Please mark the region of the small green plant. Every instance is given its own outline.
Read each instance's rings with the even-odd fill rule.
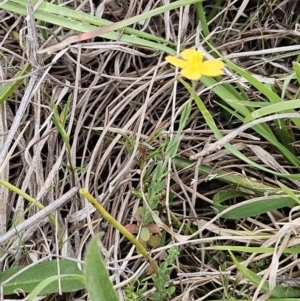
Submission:
[[[75,168],[72,163],[71,152],[70,137],[65,128],[68,117],[68,113],[69,114],[72,95],[70,95],[66,103],[63,107],[61,112],[60,115],[58,111],[58,107],[51,99],[51,102],[53,110],[53,116],[52,120],[54,124],[61,136],[65,144],[67,150],[68,158],[68,169],[70,170],[72,182],[72,183],[75,188]]]
[[[164,159],[158,162],[156,161],[157,149],[153,155],[153,152],[144,149],[142,153],[142,159],[139,164],[142,171],[142,177],[139,190],[134,188],[133,192],[136,197],[142,201],[143,206],[139,207],[136,213],[136,218],[139,225],[131,224],[126,225],[127,230],[135,234],[139,232],[139,226],[142,226],[140,234],[139,240],[145,247],[148,245],[152,247],[156,247],[160,245],[162,235],[161,230],[154,221],[153,216],[154,214],[158,216],[160,215],[164,207],[164,201],[166,197],[167,177],[169,173],[167,168],[169,160],[174,158],[176,156],[181,139],[181,135],[183,131],[191,111],[191,101],[189,100],[184,108],[180,118],[179,125],[176,135],[172,136],[170,140],[166,140],[163,144],[163,148],[159,147],[159,151],[164,152]],[[172,195],[169,195],[169,200],[172,200]]]
[[[157,271],[151,277],[153,281],[153,284],[155,288],[155,292],[147,300],[143,295],[147,290],[149,286],[148,282],[146,283],[140,288],[140,284],[137,285],[137,282],[133,282],[128,285],[124,291],[126,300],[131,301],[151,300],[152,301],[163,301],[168,300],[173,295],[175,291],[175,287],[171,281],[170,273],[172,268],[171,266],[176,259],[179,254],[178,246],[172,246],[169,251],[167,257],[163,263],[159,267]]]
[[[172,265],[176,258],[179,254],[178,247],[174,246],[170,248],[168,256],[162,264],[158,267],[157,263],[150,258],[149,255],[140,242],[134,237],[131,234],[126,228],[116,222],[101,206],[85,189],[81,189],[80,192],[88,201],[92,203],[107,221],[108,221],[115,227],[133,243],[137,247],[137,251],[143,254],[145,258],[149,260],[154,271],[154,275],[152,277],[154,285],[156,291],[150,300],[161,300],[159,301],[167,300],[169,296],[171,296],[175,289],[170,281],[170,274],[169,276],[170,268],[168,268]],[[87,283],[89,283],[89,279],[94,279],[96,276],[91,276],[88,267],[86,270]],[[91,258],[91,251],[87,251],[86,264],[90,263],[95,261],[88,260]],[[144,288],[134,295],[137,300],[144,290]],[[129,288],[126,294],[133,294],[133,290]],[[94,265],[95,268],[95,264],[91,264],[91,269]],[[95,249],[95,246],[92,247]]]
[[[172,246],[168,252],[168,256],[162,264],[160,265],[158,270],[152,277],[156,291],[149,299],[155,301],[164,301],[169,299],[175,291],[175,287],[171,281],[170,274],[171,267],[173,263],[179,254],[178,247],[176,246]]]
[[[125,297],[127,301],[138,301],[143,299],[143,297],[142,295],[146,292],[148,287],[147,283],[145,284],[140,288],[136,286],[136,282],[130,282],[124,290]]]

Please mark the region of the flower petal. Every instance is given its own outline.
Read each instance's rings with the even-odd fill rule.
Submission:
[[[224,74],[222,68],[224,67],[224,63],[218,60],[208,60],[204,62],[201,65],[200,69],[199,69],[202,75],[214,77],[214,76],[218,76]]]
[[[191,80],[199,80],[201,76],[201,74],[198,69],[190,68],[185,68],[181,70],[181,75]]]
[[[166,61],[175,66],[181,68],[185,68],[187,66],[187,62],[176,57],[172,56],[168,56],[164,59],[166,59]]]
[[[189,61],[196,59],[194,58],[198,59],[199,57],[199,63],[202,62],[202,57],[203,59],[204,55],[201,51],[198,51],[194,49],[186,49],[180,54],[183,59]]]

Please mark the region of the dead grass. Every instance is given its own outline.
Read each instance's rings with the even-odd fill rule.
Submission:
[[[181,85],[174,85],[174,72],[164,61],[164,54],[121,42],[112,42],[97,38],[70,50],[49,69],[43,68],[38,70],[34,67],[18,91],[11,96],[1,107],[1,126],[2,138],[10,129],[29,84],[35,90],[24,110],[14,137],[15,142],[1,177],[48,206],[74,186],[67,164],[67,152],[61,137],[51,121],[51,99],[61,108],[68,98],[72,98],[66,129],[71,138],[71,162],[76,167],[75,178],[76,187],[86,187],[122,225],[136,223],[135,213],[141,201],[131,191],[140,188],[141,165],[137,164],[136,158],[145,163],[144,146],[159,129],[165,128],[165,132],[149,144],[156,149],[163,143],[170,127],[177,130],[180,111],[190,95]],[[171,209],[176,218],[195,231],[200,230],[199,240],[180,244],[180,255],[172,275],[177,290],[173,300],[205,300],[220,299],[227,294],[238,299],[247,298],[255,293],[255,288],[237,275],[233,264],[226,251],[203,248],[216,245],[244,245],[261,246],[267,241],[260,237],[236,235],[237,231],[248,231],[269,233],[268,240],[280,230],[278,223],[288,222],[289,210],[274,211],[259,217],[230,221],[219,219],[207,224],[215,215],[212,206],[212,195],[233,186],[216,179],[209,180],[208,176],[195,173],[192,169],[181,169],[172,164],[169,188],[175,199]],[[277,78],[291,71],[291,63],[297,55],[260,55],[260,51],[289,46],[299,45],[299,17],[300,9],[298,1],[248,1],[229,1],[222,2],[222,8],[210,23],[210,41],[224,55],[231,55],[234,62],[252,73],[268,78]],[[115,275],[115,284],[119,284],[132,276],[144,261],[130,251],[132,247],[83,200],[75,195],[66,201],[56,216],[63,229],[66,242],[60,255],[82,260],[87,240],[96,232],[104,231],[102,251],[113,270],[123,270]],[[59,254],[55,232],[47,220],[40,218],[32,228],[28,227],[20,243],[16,236],[2,244],[6,250],[1,259],[3,269],[20,264],[26,264],[50,254]],[[25,18],[1,10],[0,26],[1,76],[2,83],[13,78],[28,61],[28,56],[16,38],[17,33],[26,30]],[[170,15],[156,17],[134,27],[162,37],[168,37],[185,48],[194,46],[198,42],[195,6],[185,7],[182,17],[179,11],[172,11]],[[71,1],[66,6],[86,12],[96,12],[113,21],[130,17],[161,5],[163,1],[153,2],[135,0],[130,3],[112,0],[103,11],[100,3],[83,2]],[[199,152],[207,141],[214,141],[214,136],[194,106],[183,136],[178,154],[187,158]],[[272,175],[266,175],[244,164],[228,153],[221,153],[203,161],[216,169],[240,174],[273,187],[275,179]],[[25,220],[36,215],[38,210],[12,191],[6,191],[6,207],[1,219],[6,220],[8,230],[17,219]],[[222,110],[214,102],[219,100],[199,82],[197,92],[213,115],[220,129],[229,130],[238,126],[239,122],[227,118]],[[250,257],[241,252],[240,257],[259,273],[268,269],[272,254],[254,254]],[[283,261],[286,266],[278,273],[299,276],[298,259],[289,254]],[[56,42],[74,33],[52,27],[48,41]],[[287,162],[263,141],[251,141],[273,154],[278,163],[288,169]],[[53,57],[46,55],[39,58],[41,64],[47,67]],[[240,136],[232,142],[248,144],[248,136]],[[65,300],[81,298],[84,293],[65,295]],[[262,96],[249,89],[249,96],[255,101]],[[42,45],[42,28],[35,27],[40,45]],[[250,150],[244,152],[254,161],[261,162]],[[234,53],[240,54],[248,51],[255,52],[249,56],[234,57]],[[205,1],[208,16],[213,7],[210,1]],[[172,238],[167,233],[166,244],[172,244]],[[167,223],[166,210],[162,219]],[[162,253],[162,249],[155,250],[154,254]],[[35,74],[37,80],[29,82]],[[174,92],[176,96],[175,107],[173,102]],[[298,242],[291,239],[286,244]]]

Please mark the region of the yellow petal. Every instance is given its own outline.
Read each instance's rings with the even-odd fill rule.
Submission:
[[[201,62],[203,60],[201,59],[205,56],[204,55],[201,51],[198,51],[194,49],[187,49],[183,51],[182,50],[181,56],[184,60],[191,61],[193,59],[197,58],[198,60],[198,57]]]
[[[214,76],[218,76],[223,74],[223,70],[221,69],[224,67],[224,63],[220,61],[216,60],[208,60],[204,62],[201,65],[200,69],[199,69],[202,75],[214,77]]]
[[[181,75],[191,80],[199,80],[201,76],[201,72],[200,74],[199,70],[192,68],[185,68],[181,70]]]
[[[187,66],[187,62],[178,58],[177,58],[173,56],[168,56],[164,59],[166,59],[166,61],[175,66],[181,68],[185,68]]]

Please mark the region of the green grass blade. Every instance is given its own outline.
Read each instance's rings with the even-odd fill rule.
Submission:
[[[23,80],[24,79],[17,79],[19,77],[26,75],[31,70],[31,66],[28,64],[26,64],[21,71],[16,74],[15,79],[16,77],[16,81],[11,82],[2,84],[0,87],[0,104],[4,103],[8,97],[10,97],[19,87],[22,84]]]
[[[284,101],[279,103],[271,104],[262,108],[259,109],[251,113],[244,119],[244,123],[247,123],[251,121],[262,117],[273,113],[285,112],[286,113],[297,113],[292,109],[299,109],[300,107],[300,99],[293,99],[295,100]],[[300,124],[300,120],[294,119],[293,120],[293,121],[297,121],[297,127],[299,122]]]
[[[293,62],[293,66],[297,80],[300,85],[300,64],[297,62]]]
[[[268,196],[264,197],[261,197],[250,200],[244,202],[240,202],[239,204],[234,206],[230,211],[223,214],[221,218],[230,219],[234,219],[245,218],[255,216],[269,212],[278,209],[285,207],[289,207],[294,206],[298,204],[296,200],[289,196]],[[218,214],[227,209],[231,207],[231,205],[221,205],[223,202],[237,198],[245,197],[249,195],[249,193],[229,189],[216,193],[213,198],[214,207],[216,214]]]
[[[211,250],[233,251],[240,252],[244,252],[252,254],[256,253],[257,254],[265,254],[272,253],[274,252],[274,248],[268,247],[261,247],[240,246],[222,245],[216,246],[218,245],[214,245],[209,247],[204,247],[204,249]],[[299,254],[300,252],[300,248],[294,247],[290,248],[285,248],[283,251],[284,254]],[[261,233],[255,235],[259,236],[263,236],[263,233],[260,232]],[[271,234],[266,234],[266,239],[268,239],[270,235]],[[249,234],[252,235],[252,233]]]
[[[245,277],[251,282],[258,286],[260,283],[261,279],[258,275],[242,265],[236,259],[231,251],[229,251],[231,257],[238,269],[243,275]],[[300,297],[300,291],[299,289],[291,288],[285,288],[281,286],[278,285],[277,284],[272,293],[272,297],[280,298],[284,297],[288,297],[295,298]],[[265,281],[261,289],[265,292],[269,292],[269,282]]]
[[[179,80],[185,87],[189,92],[193,98],[197,105],[207,124],[214,134],[217,139],[221,139],[223,136],[217,127],[211,115],[200,98],[189,84],[183,80],[179,78],[178,77]],[[291,177],[274,171],[270,169],[264,167],[251,160],[235,148],[229,143],[225,144],[225,148],[238,158],[251,165],[252,166],[270,173],[275,174],[279,176],[289,177]],[[259,132],[262,132],[266,137],[271,138],[267,136],[268,132],[269,131],[265,130],[263,126],[258,125],[252,128],[260,129],[259,130]],[[289,157],[293,158],[293,157],[290,152],[289,154],[288,152]],[[295,176],[298,178],[299,176],[300,178],[300,174]],[[285,147],[282,151],[286,151]],[[274,141],[276,141],[276,139],[274,136]]]
[[[146,19],[163,13],[170,10],[178,8],[185,5],[190,5],[199,2],[199,0],[179,0],[144,13],[122,21],[117,29],[121,29],[126,28],[120,39],[120,33],[116,32],[111,32],[101,35],[101,37],[111,40],[119,40],[126,42],[147,47],[154,49],[160,50],[173,55],[176,53],[173,49],[160,43],[170,44],[168,41],[143,32],[138,30],[131,29],[126,27]],[[97,27],[111,24],[111,22],[90,15],[53,4],[44,2],[38,7],[35,13],[35,18],[42,21],[59,26],[81,32],[87,32],[97,28]],[[24,15],[27,15],[27,1],[23,0],[12,0],[2,4],[2,9]]]
[[[299,205],[300,205],[300,201],[298,196],[288,187],[284,184],[278,181],[277,182],[278,184],[283,191],[292,199]]]
[[[281,152],[283,156],[287,158],[289,162],[290,162],[295,166],[300,166],[300,160],[294,154],[290,152],[290,150],[285,147],[282,143],[280,143],[271,131],[268,131],[269,128],[267,126],[267,132],[265,131],[259,131],[261,130],[256,128],[258,127],[253,127],[260,135],[268,141],[274,146]],[[244,118],[240,115],[235,112],[237,111],[234,111],[227,107],[222,104],[218,104],[221,106],[226,110],[233,116],[234,116],[239,119],[243,122]],[[234,102],[233,99],[232,102]]]
[[[241,68],[237,66],[230,61],[225,58],[224,59],[228,66],[239,74],[244,78],[252,85],[261,93],[266,96],[268,100],[272,103],[279,103],[281,102],[281,98],[275,93],[266,85],[262,83],[250,74]],[[288,130],[283,120],[277,120],[279,121],[275,121],[275,122],[277,126],[277,131],[281,141],[283,145],[284,145],[293,153],[295,152],[291,146],[291,141],[289,135]],[[300,120],[294,119],[292,119],[294,123],[298,126],[300,126]]]

